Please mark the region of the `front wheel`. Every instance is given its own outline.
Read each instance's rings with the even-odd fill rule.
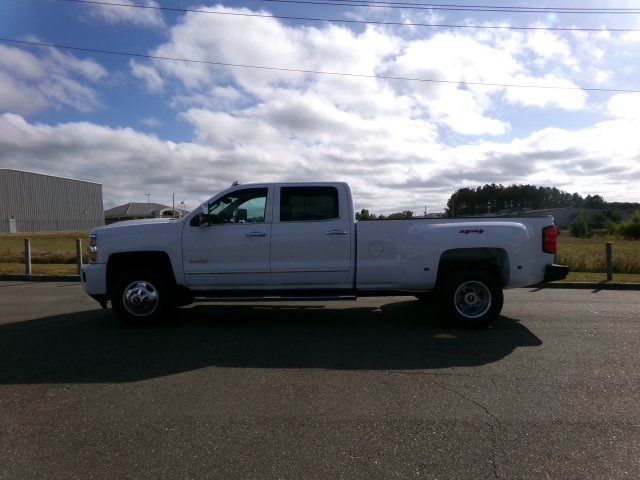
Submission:
[[[155,323],[167,314],[171,306],[170,295],[170,289],[168,283],[159,272],[145,270],[142,269],[124,273],[116,282],[111,299],[113,308],[117,316],[122,320],[130,324],[145,325]]]
[[[497,278],[486,270],[474,269],[458,270],[453,272],[445,278],[442,291],[444,306],[450,318],[459,326],[465,328],[479,328],[484,327],[492,323],[502,310],[504,298],[501,286]]]

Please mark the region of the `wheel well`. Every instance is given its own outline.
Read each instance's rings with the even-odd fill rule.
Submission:
[[[112,254],[107,263],[107,286],[108,294],[110,295],[114,285],[121,273],[131,269],[146,268],[163,271],[167,273],[170,282],[175,284],[175,279],[169,257],[166,252],[156,251],[143,251],[141,252],[127,252]]]
[[[437,282],[439,283],[450,271],[455,270],[469,268],[481,268],[487,270],[496,276],[502,286],[508,285],[510,273],[508,255],[504,249],[496,248],[470,248],[468,249],[453,249],[445,251],[441,256],[438,268]]]

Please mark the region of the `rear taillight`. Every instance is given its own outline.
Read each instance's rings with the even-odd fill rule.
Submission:
[[[555,225],[543,227],[542,234],[542,249],[544,253],[554,254],[557,253],[557,238],[559,233],[559,229]]]
[[[91,262],[96,262],[97,260],[97,236],[94,234],[92,234],[89,239],[89,243],[88,248],[89,258]]]

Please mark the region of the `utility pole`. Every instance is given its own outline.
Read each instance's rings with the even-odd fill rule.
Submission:
[[[174,219],[175,217],[175,193],[176,192],[172,193],[172,215]]]

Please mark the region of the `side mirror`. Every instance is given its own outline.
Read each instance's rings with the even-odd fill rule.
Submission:
[[[195,226],[210,226],[212,222],[211,221],[211,217],[209,213],[209,205],[205,203],[201,205],[201,211],[194,219]]]

